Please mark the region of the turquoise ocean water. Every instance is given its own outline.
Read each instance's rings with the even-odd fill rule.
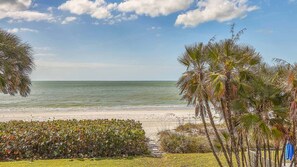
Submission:
[[[0,94],[0,107],[40,107],[59,108],[70,107],[94,107],[103,108],[124,107],[128,108],[139,107],[185,107],[186,103],[180,100],[179,92],[175,82],[171,81],[34,81],[31,88],[31,93],[28,97],[12,96]]]

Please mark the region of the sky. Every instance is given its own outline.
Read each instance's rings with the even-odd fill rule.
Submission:
[[[32,80],[177,80],[185,69],[178,63],[177,58],[185,51],[184,46],[199,42],[206,42],[211,38],[215,36],[217,40],[223,39],[230,36],[230,24],[236,24],[236,30],[247,29],[241,38],[240,42],[254,47],[262,56],[266,62],[271,63],[273,58],[281,58],[290,62],[297,62],[297,0],[159,0],[0,0],[0,28],[16,34],[25,42],[29,43],[34,50],[35,68],[31,76]]]

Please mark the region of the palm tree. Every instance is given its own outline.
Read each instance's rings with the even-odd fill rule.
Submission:
[[[241,113],[239,116],[239,128],[243,128],[246,135],[253,136],[254,141],[256,142],[257,148],[256,157],[261,157],[261,149],[263,149],[264,157],[264,161],[262,162],[264,166],[272,166],[271,141],[275,143],[278,149],[281,141],[280,139],[284,136],[283,130],[283,126],[287,124],[286,120],[288,111],[286,101],[288,96],[283,91],[280,87],[276,86],[273,81],[272,72],[263,65],[261,65],[259,69],[254,69],[254,74],[251,73],[248,79],[244,75],[244,81],[246,85],[251,85],[249,91],[244,91],[239,94],[238,100],[233,103],[233,110]],[[268,162],[265,160],[268,159]]]
[[[199,113],[203,123],[207,138],[213,153],[219,165],[222,166],[222,163],[218,156],[213,144],[210,138],[206,124],[205,117],[206,112],[205,110],[209,111],[208,99],[204,99],[207,97],[207,93],[205,89],[206,87],[206,79],[208,71],[207,70],[207,59],[206,48],[203,43],[200,43],[195,45],[187,47],[185,52],[183,56],[178,59],[180,63],[186,67],[186,70],[180,78],[177,84],[181,91],[182,99],[184,99],[190,104],[195,104],[195,114],[197,117]],[[222,140],[219,140],[223,148],[224,154],[226,158],[228,163],[232,165],[222,142]],[[216,128],[214,130],[218,138],[220,139],[219,133],[218,133]],[[214,125],[213,119],[211,124]]]
[[[186,52],[179,60],[187,69],[178,82],[179,87],[183,96],[183,99],[187,100],[189,104],[196,104],[196,111],[200,110],[203,123],[205,122],[204,118],[205,114],[201,112],[207,111],[210,121],[213,128],[229,166],[233,166],[232,157],[232,152],[234,152],[236,158],[237,166],[241,166],[238,144],[239,134],[236,133],[235,125],[236,125],[235,119],[237,114],[231,110],[231,104],[237,95],[236,94],[236,86],[235,82],[238,81],[238,76],[241,71],[248,71],[254,66],[258,65],[260,61],[260,56],[252,47],[237,44],[236,42],[242,32],[241,31],[234,36],[232,32],[232,38],[217,42],[210,41],[207,45],[200,44],[190,47],[186,47]],[[230,137],[230,144],[223,144],[221,136],[217,131],[209,104],[210,100],[214,106],[220,105],[218,108],[223,115]]]
[[[7,94],[14,95],[19,93],[22,96],[26,96],[30,93],[30,89],[31,81],[29,76],[34,66],[32,54],[32,49],[30,45],[21,41],[20,38],[13,34],[0,29],[0,92]]]
[[[238,77],[241,71],[249,71],[256,66],[261,62],[261,58],[259,54],[252,47],[238,44],[237,42],[240,36],[243,32],[243,30],[238,32],[237,34],[234,34],[234,28],[232,25],[231,31],[232,35],[231,38],[216,42],[209,43],[208,46],[210,61],[210,71],[211,71],[209,84],[211,92],[213,92],[213,99],[216,104],[221,104],[220,108],[223,116],[230,136],[231,144],[231,158],[232,156],[232,152],[234,152],[237,164],[237,166],[241,166],[239,155],[239,150],[237,146],[239,137],[235,129],[236,124],[235,119],[239,113],[232,111],[232,102],[236,99],[240,84],[238,81]]]
[[[281,148],[283,155],[286,138],[290,137],[290,125],[293,131],[294,141],[296,141],[295,127],[297,123],[296,119],[297,115],[297,75],[297,65],[288,67],[288,65],[279,67],[271,67],[262,62],[260,54],[255,49],[250,46],[238,44],[239,37],[243,32],[242,30],[235,34],[233,25],[231,29],[232,37],[217,42],[212,39],[206,44],[201,43],[186,47],[185,53],[179,58],[179,62],[186,67],[186,70],[180,78],[177,84],[181,91],[182,99],[186,100],[189,104],[194,104],[196,116],[200,115],[210,145],[214,155],[221,167],[222,163],[218,156],[208,132],[205,117],[207,115],[212,128],[215,133],[215,138],[218,142],[229,167],[234,165],[232,161],[234,156],[236,161],[236,166],[241,167],[258,165],[265,166],[281,166],[283,156],[278,155]],[[210,106],[214,107],[217,113],[221,114],[225,124],[227,132],[217,132],[217,126],[214,122],[212,113]],[[250,150],[256,148],[256,163],[252,165],[251,160]],[[275,156],[273,165],[271,147],[275,145]],[[287,116],[290,109],[291,117]]]
[[[290,117],[289,117],[292,124],[291,130],[292,134],[292,141],[295,151],[297,147],[297,136],[296,132],[297,122],[297,64],[291,64],[281,59],[273,59],[278,63],[277,66],[277,73],[276,77],[278,77],[280,81],[279,82],[285,92],[289,94],[290,96],[288,100],[289,102],[288,108],[290,112]],[[297,166],[297,155],[295,152],[294,157],[292,162]]]

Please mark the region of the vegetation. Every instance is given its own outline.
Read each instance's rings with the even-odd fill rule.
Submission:
[[[32,54],[32,50],[29,44],[22,42],[16,35],[7,32],[0,29],[0,92],[7,94],[14,95],[18,93],[22,96],[26,96],[30,93],[30,89],[31,81],[29,76],[34,66]]]
[[[185,123],[187,124],[179,125],[175,130],[176,132],[185,133],[187,133],[191,135],[195,135],[204,136],[206,135],[204,129],[204,125],[202,124],[197,124],[189,123]],[[223,132],[226,128],[223,124],[218,124],[216,125],[219,131]],[[213,130],[212,132],[210,128],[209,134],[214,137],[215,134]],[[211,127],[211,125],[209,124],[205,125],[208,127]]]
[[[0,167],[38,167],[42,166],[53,167],[63,167],[67,166],[76,167],[87,167],[91,166],[110,167],[160,167],[164,166],[169,167],[211,167],[218,166],[214,158],[211,153],[201,153],[199,154],[165,154],[162,158],[140,157],[132,157],[116,159],[116,158],[109,159],[103,158],[105,159],[77,159],[73,160],[71,159],[49,160],[39,160],[31,162],[29,161],[0,162]],[[225,165],[224,160],[223,163]]]
[[[170,131],[164,131],[159,133],[161,150],[165,152],[172,153],[206,153],[211,152],[211,150],[207,142],[207,140],[205,136],[190,135],[188,135],[184,133],[178,133]]]
[[[183,125],[179,125],[176,129],[172,130],[167,130],[159,132],[158,134],[160,138],[159,139],[160,146],[162,151],[170,153],[207,153],[212,151],[208,143],[206,135],[203,124],[199,124],[187,123]],[[220,145],[218,145],[216,140],[214,131],[210,130],[208,131],[211,139],[214,144],[214,148],[216,151],[220,150]],[[226,127],[223,125],[217,125],[219,133],[223,133],[226,131]],[[212,126],[209,124],[206,125],[209,129]]]
[[[144,129],[142,129],[141,123],[130,120],[59,120],[54,121],[41,122],[35,121],[30,122],[18,121],[12,121],[5,123],[0,123],[0,159],[3,160],[38,159],[72,158],[112,157],[117,156],[122,156],[143,155],[148,153]]]
[[[234,26],[232,26],[230,38],[219,41],[212,39],[206,44],[202,43],[186,46],[186,52],[179,58],[179,62],[186,67],[186,71],[182,75],[177,83],[183,97],[189,104],[195,104],[195,114],[201,117],[204,126],[204,130],[213,154],[217,161],[219,166],[223,166],[222,159],[217,155],[221,152],[229,167],[235,166],[239,167],[250,166],[280,166],[283,160],[284,146],[287,141],[292,142],[296,149],[296,140],[297,94],[297,81],[296,74],[297,64],[291,65],[281,60],[276,59],[276,65],[270,66],[263,62],[259,53],[252,47],[248,45],[239,44],[239,39],[244,30],[234,33]],[[219,132],[217,123],[215,125],[213,114],[211,107],[215,107],[215,112],[219,113],[224,121],[226,129],[226,132]],[[210,136],[210,131],[213,131],[217,142],[220,146],[220,150],[216,149],[213,141]],[[250,153],[251,150],[255,151],[255,160],[252,161],[253,157]],[[275,156],[272,155],[272,148],[276,151]],[[205,117],[209,117],[209,122],[206,121]],[[211,128],[207,127],[207,124],[211,124]],[[235,157],[235,163],[233,158],[231,157]],[[293,161],[297,161],[296,157]]]

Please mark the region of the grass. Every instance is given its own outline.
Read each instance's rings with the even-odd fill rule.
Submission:
[[[212,154],[213,153],[200,153],[196,154],[165,154],[162,158],[140,157],[135,157],[115,159],[77,159],[73,160],[69,159],[47,160],[37,160],[32,162],[28,161],[0,162],[0,167],[59,167],[97,167],[95,166],[102,167],[152,167],[150,166],[159,167],[190,167],[194,166],[205,167],[214,167],[218,166],[216,161]]]

